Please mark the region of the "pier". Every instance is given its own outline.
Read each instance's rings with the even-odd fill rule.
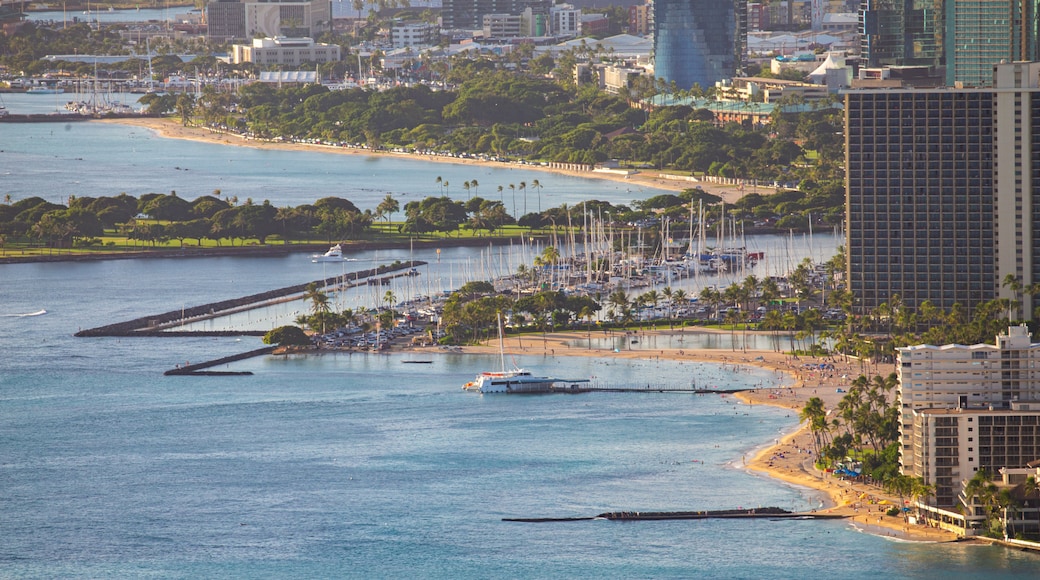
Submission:
[[[166,376],[182,375],[223,376],[246,376],[254,374],[250,371],[209,371],[203,370],[217,366],[250,358],[270,354],[274,351],[276,347],[270,346],[254,350],[196,364],[186,364],[164,372]]]
[[[776,507],[765,507],[763,508],[695,511],[657,512],[623,511],[602,513],[595,516],[555,518],[551,517],[537,518],[503,518],[502,521],[528,523],[546,523],[599,520],[622,521],[700,520],[713,519],[791,519],[800,520],[811,519],[816,520],[843,519],[847,517],[843,515],[792,512]]]
[[[682,385],[655,383],[626,384],[592,383],[585,381],[567,381],[561,380],[551,387],[551,392],[567,394],[579,394],[595,392],[630,393],[671,393],[704,394],[733,394],[748,390],[748,388],[734,389],[711,389],[699,388],[694,385]]]

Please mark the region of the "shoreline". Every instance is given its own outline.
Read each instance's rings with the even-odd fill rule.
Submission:
[[[752,350],[728,351],[717,349],[654,349],[614,351],[605,349],[591,350],[571,347],[566,343],[588,337],[586,332],[575,331],[549,334],[544,341],[530,339],[521,347],[517,336],[508,336],[505,341],[505,354],[522,355],[606,357],[625,359],[663,359],[675,361],[706,362],[725,365],[758,367],[790,378],[794,382],[782,387],[759,387],[736,393],[735,397],[749,405],[762,404],[798,412],[811,397],[821,397],[827,409],[835,409],[842,396],[836,389],[844,389],[859,374],[888,374],[889,367],[868,369],[857,361],[833,360],[829,358],[796,357],[773,351]],[[807,424],[801,421],[796,427],[774,440],[746,452],[753,457],[735,458],[733,464],[753,474],[761,474],[795,487],[822,493],[826,498],[814,513],[844,516],[850,525],[863,532],[900,541],[931,543],[962,541],[960,537],[951,532],[922,525],[907,525],[901,516],[886,516],[883,511],[899,502],[899,498],[876,486],[842,480],[816,470],[808,453],[809,433]],[[709,329],[660,329],[639,333],[644,336],[663,336],[687,333],[715,333],[724,331]],[[496,345],[463,346],[464,353],[494,355],[499,353]],[[808,365],[817,365],[824,361],[835,367],[824,372],[809,369]],[[435,353],[438,347],[418,347],[405,350]]]
[[[703,191],[722,197],[727,204],[732,204],[744,196],[739,186],[722,185],[700,181],[690,182],[662,178],[660,172],[648,171],[627,175],[609,173],[577,171],[545,166],[457,158],[434,155],[413,154],[302,143],[291,143],[253,140],[236,134],[218,131],[203,127],[181,125],[172,119],[160,117],[126,117],[122,118],[92,120],[100,123],[126,125],[153,130],[159,137],[230,146],[289,151],[306,151],[332,154],[389,157],[419,161],[498,168],[528,170],[579,178],[601,180],[643,186],[671,192],[679,192],[685,189],[700,187]]]

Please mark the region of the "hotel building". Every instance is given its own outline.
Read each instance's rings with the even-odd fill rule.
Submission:
[[[962,481],[970,479],[980,468],[995,476],[1001,468],[1019,468],[1040,457],[1040,343],[1033,343],[1027,326],[1010,326],[1007,334],[998,336],[995,344],[920,346],[898,348],[898,377],[897,400],[900,407],[900,461],[902,474],[921,478],[936,488],[936,505],[954,506]]]
[[[898,295],[904,305],[916,309],[926,300],[946,311],[958,303],[970,315],[980,303],[1002,297],[1016,299],[1011,290],[1001,286],[1008,273],[1027,285],[1040,280],[1040,240],[1036,228],[1040,223],[1040,63],[1015,63],[993,66],[994,87],[966,89],[858,89],[845,92],[846,130],[846,190],[848,278],[856,313],[865,314]],[[1032,314],[1031,299],[1024,297],[1023,314]]]

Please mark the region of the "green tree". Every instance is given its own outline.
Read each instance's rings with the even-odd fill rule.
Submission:
[[[273,344],[281,346],[307,346],[311,345],[311,341],[304,331],[296,326],[288,325],[275,328],[265,334],[262,340],[264,344]]]

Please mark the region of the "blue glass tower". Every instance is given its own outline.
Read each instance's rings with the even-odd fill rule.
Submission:
[[[746,52],[747,8],[744,0],[654,0],[655,16],[655,76],[669,82],[674,81],[679,89],[690,89],[696,82],[703,90],[715,85],[716,81],[732,78],[742,67]]]

